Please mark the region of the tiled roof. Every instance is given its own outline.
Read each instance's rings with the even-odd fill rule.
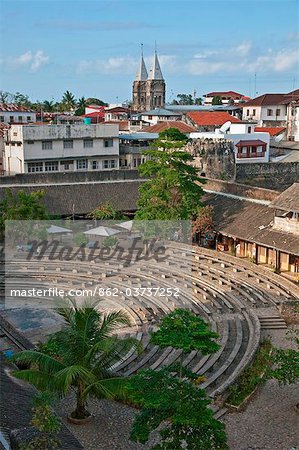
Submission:
[[[119,126],[119,131],[128,131],[129,129],[129,121],[127,120],[119,121],[115,121],[111,120],[109,121],[105,121],[104,124],[118,124]]]
[[[269,106],[281,104],[287,99],[287,94],[276,93],[272,94],[273,93],[269,94],[264,94],[260,96],[250,100],[243,105],[243,107],[252,106]]]
[[[104,117],[105,115],[104,111],[94,111],[96,112],[87,113],[89,114],[85,114],[81,117],[93,118],[94,117]]]
[[[299,212],[299,183],[295,183],[287,189],[282,193],[274,200],[272,201],[270,205],[272,208],[276,208],[281,209],[285,211],[292,211]]]
[[[255,132],[267,132],[269,133],[271,137],[276,136],[282,133],[286,130],[286,127],[255,127]]]
[[[192,122],[199,126],[222,126],[225,122],[229,121],[233,123],[239,123],[242,121],[241,120],[237,118],[230,115],[229,113],[225,112],[213,112],[198,111],[194,112],[189,112],[187,116],[192,120]]]
[[[275,230],[272,227],[274,215],[274,211],[268,206],[255,203],[245,200],[231,198],[218,194],[206,194],[203,199],[205,203],[213,207],[213,216],[217,231],[227,236],[233,237],[266,246],[269,248],[276,248],[283,252],[299,255],[299,235]]]
[[[20,106],[16,104],[14,104],[0,103],[0,112],[35,112],[35,111],[29,108],[24,106]]]
[[[129,109],[124,107],[114,107],[110,108],[106,108],[105,111],[107,113],[112,112],[110,113],[114,113],[125,112],[125,113],[129,112]]]
[[[245,96],[242,94],[238,93],[234,91],[214,91],[216,92],[211,92],[203,95],[203,97],[207,97],[222,96],[229,96],[233,99],[238,98],[242,98]]]
[[[161,121],[154,125],[145,128],[141,131],[152,133],[159,133],[167,129],[171,128],[175,128],[184,133],[188,133],[198,131],[193,127],[181,121]]]
[[[236,145],[236,147],[249,146],[256,146],[267,145],[266,142],[265,142],[261,140],[240,140]]]

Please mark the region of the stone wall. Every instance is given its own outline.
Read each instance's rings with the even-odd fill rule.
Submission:
[[[102,171],[92,172],[88,171],[82,172],[37,173],[23,174],[17,174],[13,176],[4,176],[0,177],[0,185],[11,184],[46,184],[67,183],[101,181],[124,180],[137,180],[140,178],[137,170],[113,170],[109,171]]]
[[[250,186],[243,184],[214,179],[205,179],[206,182],[203,187],[205,191],[209,191],[229,194],[246,198],[251,199],[269,201],[273,201],[280,193],[276,190],[272,190],[258,187]]]
[[[271,189],[282,191],[289,187],[295,182],[299,182],[299,162],[282,162],[278,163],[246,163],[238,164],[236,168],[236,182],[245,183],[254,186],[258,186]]]
[[[194,156],[195,160],[194,165],[199,168],[199,173],[207,177],[212,178],[229,180],[233,181],[235,178],[235,161],[234,148],[232,142],[224,139],[217,139],[201,138],[199,139],[194,139],[187,144],[186,150]]]

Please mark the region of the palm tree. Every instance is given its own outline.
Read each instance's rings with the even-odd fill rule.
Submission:
[[[76,393],[76,408],[71,414],[71,418],[78,419],[85,419],[91,415],[86,407],[88,397],[93,396],[100,398],[112,398],[123,395],[126,379],[115,375],[114,368],[116,363],[122,361],[125,355],[132,349],[139,350],[139,345],[135,338],[120,339],[112,334],[120,326],[130,326],[130,320],[126,313],[121,311],[104,314],[97,309],[99,301],[92,302],[87,301],[79,308],[74,300],[68,300],[57,309],[58,314],[63,317],[66,325],[64,329],[54,334],[47,343],[48,348],[55,348],[55,352],[35,351],[28,350],[18,353],[15,357],[16,362],[29,364],[31,368],[14,372],[14,377],[30,382],[39,389],[53,391],[64,397],[72,388]]]
[[[52,112],[54,109],[54,102],[52,100],[48,101],[50,100],[45,100],[42,105],[43,106],[43,110],[47,112]]]
[[[62,104],[63,104],[65,109],[68,111],[72,110],[76,105],[76,100],[73,94],[67,90],[63,95],[62,100]]]
[[[83,95],[79,100],[78,98],[77,104],[77,108],[75,114],[76,115],[83,115],[85,112],[86,100]]]

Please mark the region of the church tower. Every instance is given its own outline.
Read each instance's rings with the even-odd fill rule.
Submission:
[[[145,64],[143,56],[143,52],[142,50],[140,64],[137,72],[136,77],[133,83],[132,109],[135,111],[142,111],[146,110],[146,99],[147,87],[148,73]]]
[[[165,96],[166,86],[164,81],[156,50],[155,52],[153,64],[147,81],[147,84],[146,109],[149,110],[156,108],[164,108],[165,104]]]
[[[148,76],[143,56],[143,52],[142,50],[140,63],[133,86],[132,110],[137,111],[147,111],[156,108],[163,108],[165,105],[165,93],[166,87],[156,51],[155,52],[153,64]]]

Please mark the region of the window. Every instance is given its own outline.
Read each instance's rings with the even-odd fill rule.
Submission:
[[[149,115],[148,118],[148,120],[152,120],[152,115]]]
[[[67,163],[65,163],[61,166],[63,166],[63,170],[69,170],[70,169],[70,165]]]
[[[13,132],[13,136],[17,136],[18,133],[17,132]]]
[[[268,109],[267,111],[267,115],[270,116],[274,115],[273,114],[273,110],[272,109]]]
[[[257,152],[259,153],[263,152],[263,147],[262,146],[258,146],[257,148]]]
[[[247,108],[246,115],[249,116],[250,112],[249,108],[248,110]]]
[[[281,110],[280,109],[276,109],[276,116],[280,116]]]
[[[27,164],[27,168],[29,173],[40,172],[44,171],[43,170],[43,164],[42,162],[39,162],[35,163],[29,163]]]
[[[78,159],[76,162],[77,170],[87,169],[88,165],[88,160],[86,159]]]
[[[248,126],[248,133],[251,133],[252,127],[250,126]]]
[[[27,116],[27,122],[31,121],[31,116]]]
[[[72,160],[68,160],[64,161],[60,161],[60,163],[61,169],[65,171],[70,170],[70,166],[74,163],[73,162]]]
[[[91,139],[84,139],[83,142],[83,147],[86,148],[92,148],[93,146],[93,140]]]
[[[10,122],[14,122],[14,117],[12,116],[10,116]]]
[[[134,167],[138,167],[141,163],[141,158],[134,158],[133,165]]]
[[[0,116],[0,122],[4,122],[4,116]]]
[[[104,142],[104,146],[105,148],[110,147],[114,146],[113,145],[113,139],[105,139]]]
[[[242,147],[242,153],[245,154],[247,153],[247,147]]]
[[[103,168],[105,169],[116,168],[116,160],[104,160],[103,164]]]
[[[28,140],[27,143],[28,144],[32,145],[33,143],[34,145],[34,141],[30,140]]]
[[[98,161],[92,161],[92,169],[94,170],[98,169]]]
[[[45,171],[49,172],[54,171],[58,171],[58,161],[48,161],[50,162],[45,162]]]
[[[18,116],[18,121],[21,122],[23,121],[23,117],[22,116]]]
[[[42,149],[45,150],[52,150],[52,141],[42,141]]]
[[[255,116],[256,114],[256,109],[253,109],[252,115]]]
[[[63,143],[63,148],[66,149],[72,149],[73,147],[73,140],[64,140]]]

